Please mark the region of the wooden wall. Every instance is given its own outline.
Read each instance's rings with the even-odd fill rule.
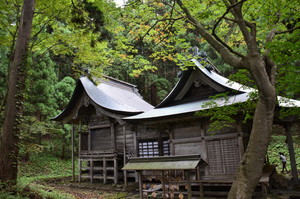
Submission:
[[[179,123],[173,123],[172,128],[170,135],[171,141],[170,139],[172,155],[180,155],[201,154],[202,159],[208,164],[205,168],[205,174],[207,177],[210,176],[221,177],[221,175],[231,175],[235,174],[237,168],[244,151],[243,134],[240,129],[242,129],[239,125],[233,124],[228,127],[213,131],[208,130],[210,126],[210,121],[204,120],[192,120]]]

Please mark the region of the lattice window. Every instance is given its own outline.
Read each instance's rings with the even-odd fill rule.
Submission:
[[[139,155],[141,157],[148,157],[165,156],[170,155],[170,145],[168,140],[158,141],[160,140],[140,140],[138,145]]]
[[[140,142],[139,145],[139,153],[140,157],[152,157],[159,156],[159,150],[158,141],[148,141],[146,142]]]
[[[207,142],[207,146],[208,152],[209,170],[211,174],[234,174],[236,171],[238,167],[240,160],[240,156],[238,144],[238,138],[232,138],[230,139],[219,140],[209,141]]]
[[[170,149],[170,141],[168,140],[164,140],[163,143],[163,156],[169,156],[171,154]]]

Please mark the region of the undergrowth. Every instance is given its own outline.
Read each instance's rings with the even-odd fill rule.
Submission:
[[[16,187],[10,190],[0,191],[0,199],[28,199],[30,195],[26,194],[24,190],[30,190],[31,194],[33,193],[37,194],[43,198],[62,199],[60,198],[69,199],[74,199],[74,196],[54,190],[44,184],[37,183],[37,181],[54,178],[67,177],[72,175],[72,163],[70,159],[63,160],[59,158],[54,156],[50,153],[38,153],[34,154],[30,157],[30,161],[24,162],[20,162],[19,167],[18,183]],[[268,159],[269,163],[277,165],[277,171],[281,171],[281,164],[278,153],[283,152],[287,156],[288,160],[287,167],[289,171],[291,168],[289,160],[288,149],[287,145],[285,141],[286,137],[282,135],[273,135],[270,144],[268,148]],[[298,170],[300,170],[300,138],[297,136],[293,137],[294,142],[294,146],[296,161],[298,166]],[[75,165],[76,170],[75,175],[77,175],[78,171],[77,165]],[[124,196],[116,196],[115,194],[114,198],[121,198]],[[103,194],[104,199],[110,196]]]
[[[62,199],[74,199],[73,195],[63,193],[49,188],[49,187],[35,183],[35,181],[52,178],[72,176],[72,163],[70,159],[65,159],[63,160],[59,158],[54,156],[50,153],[37,153],[31,155],[30,160],[31,161],[21,162],[19,164],[18,181],[17,186],[13,188],[0,191],[0,199],[25,199],[30,198],[30,194],[38,195],[43,198]],[[77,175],[77,169],[74,174]]]
[[[287,158],[287,168],[290,172],[291,168],[289,155],[288,148],[288,147],[286,143],[286,136],[280,135],[273,135],[271,139],[271,141],[269,145],[268,150],[267,156],[270,164],[277,165],[277,168],[276,166],[278,173],[281,169],[281,162],[279,158],[279,152],[283,152]],[[293,136],[294,146],[295,155],[297,167],[297,170],[300,170],[300,138],[297,136]]]

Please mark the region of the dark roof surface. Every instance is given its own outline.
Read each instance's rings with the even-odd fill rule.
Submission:
[[[251,88],[230,80],[218,74],[216,71],[207,69],[205,66],[203,66],[198,60],[194,59],[191,61],[195,64],[195,68],[187,71],[184,71],[182,76],[178,82],[168,96],[157,106],[153,109],[144,113],[124,118],[124,119],[129,121],[157,119],[170,116],[174,116],[182,114],[194,113],[197,111],[208,109],[207,102],[212,101],[211,96],[204,92],[200,93],[197,98],[191,99],[193,98],[186,99],[187,94],[191,89],[197,78],[201,80],[202,84],[208,85],[207,86],[216,92],[214,94],[222,93],[226,92],[230,94],[225,98],[219,98],[218,100],[214,100],[216,107],[220,107],[230,105],[247,101],[250,97],[250,93],[256,91],[255,89]],[[300,107],[300,101],[285,98],[278,96],[279,105],[282,107]]]
[[[128,115],[133,115],[147,111],[153,109],[153,106],[143,100],[136,87],[136,86],[131,84],[108,77],[94,80],[98,82],[96,86],[96,84],[86,77],[81,77],[78,81],[74,91],[72,97],[67,106],[61,113],[51,120],[68,122],[66,118],[76,114],[74,111],[76,105],[84,93],[97,105],[102,108],[111,112],[123,114]]]

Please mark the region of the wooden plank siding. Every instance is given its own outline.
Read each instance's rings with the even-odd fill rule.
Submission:
[[[238,132],[238,128],[240,130],[236,124],[214,131],[209,131],[210,122],[203,120],[201,121],[188,121],[175,124],[170,132],[170,138],[172,155],[200,154],[203,160],[207,162],[208,166],[205,166],[202,178],[211,178],[211,176],[224,175],[233,175],[236,171],[243,153],[243,151],[239,151],[244,149],[243,145],[242,132]]]

